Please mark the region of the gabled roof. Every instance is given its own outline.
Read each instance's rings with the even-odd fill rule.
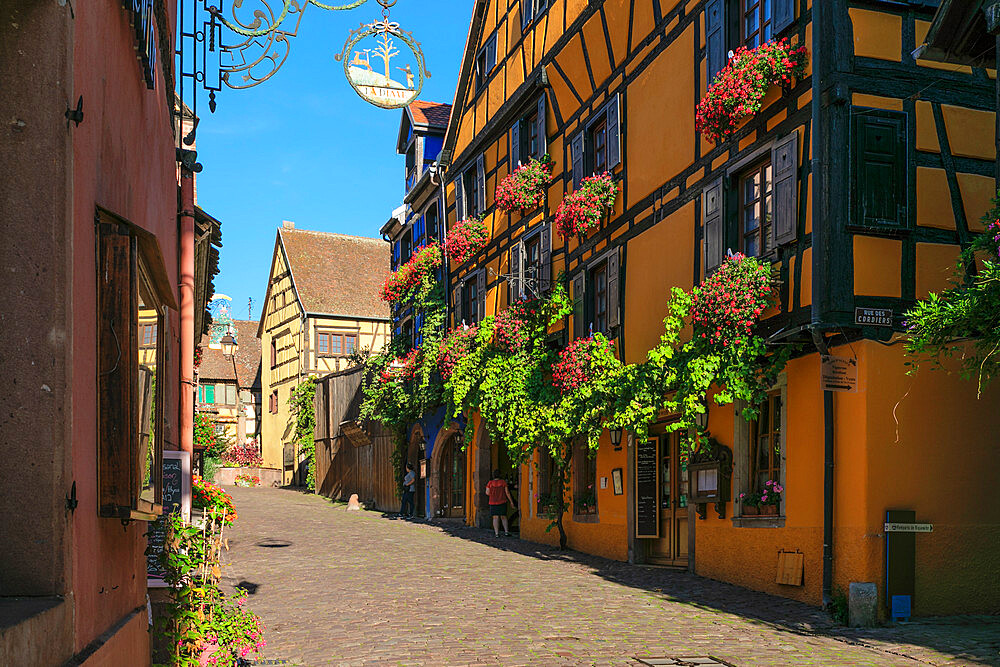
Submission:
[[[201,380],[237,381],[239,388],[260,388],[261,342],[256,333],[258,322],[252,321],[234,320],[232,324],[237,344],[235,359],[227,358],[220,349],[209,347],[210,336],[206,335],[201,338],[203,353],[199,374]]]
[[[389,319],[389,308],[379,297],[379,289],[390,269],[390,249],[383,239],[354,236],[332,233],[283,228],[278,230],[277,247],[283,252],[289,268],[293,285],[301,306],[306,313],[370,319]]]
[[[416,130],[440,136],[444,134],[448,125],[452,104],[417,100],[404,108],[397,138],[397,153],[401,154],[405,153],[407,144],[407,129],[411,126]]]

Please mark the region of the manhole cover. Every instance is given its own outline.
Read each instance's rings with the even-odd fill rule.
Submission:
[[[689,657],[686,656],[682,657],[660,657],[654,658],[642,657],[636,659],[644,665],[657,666],[705,667],[734,667],[732,664],[711,656],[699,656]]]

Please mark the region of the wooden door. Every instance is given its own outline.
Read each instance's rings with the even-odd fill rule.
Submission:
[[[442,454],[440,476],[442,487],[441,497],[442,501],[441,510],[443,516],[448,517],[460,518],[465,516],[466,457],[453,436],[445,442],[445,450]]]
[[[653,563],[687,568],[688,564],[688,511],[687,507],[688,483],[686,464],[680,460],[679,433],[668,433],[660,436],[659,484],[660,538],[651,541],[650,559]]]

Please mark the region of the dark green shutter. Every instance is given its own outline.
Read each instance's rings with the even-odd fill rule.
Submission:
[[[462,284],[460,283],[453,288],[452,295],[452,326],[457,327],[462,321],[461,309],[462,305]]]
[[[572,140],[571,146],[572,181],[574,189],[579,188],[583,178],[584,168],[584,134],[581,130]]]
[[[621,144],[620,121],[620,96],[616,94],[612,98],[606,107],[607,115],[607,168],[609,172],[616,166],[621,163]]]
[[[703,208],[702,212],[704,233],[705,261],[705,272],[706,276],[715,270],[722,262],[724,250],[722,183],[720,178],[703,192]]]
[[[481,269],[476,275],[477,285],[477,302],[476,306],[478,311],[478,322],[482,322],[486,315],[486,273],[485,269]]]
[[[464,184],[464,175],[460,175],[453,183],[455,188],[456,214],[456,220],[460,221],[465,219]]]
[[[773,242],[769,247],[774,247],[796,240],[798,213],[797,197],[798,183],[798,133],[796,131],[779,141],[772,150],[773,198],[773,215],[772,224]]]
[[[537,151],[536,158],[541,159],[545,154],[547,150],[546,123],[546,99],[544,91],[537,103],[536,111],[537,115],[536,121],[537,125]]]
[[[520,134],[520,120],[516,120],[513,124],[510,131],[510,141],[509,170],[511,174],[516,170],[520,162],[521,143]]]
[[[607,309],[607,319],[609,331],[619,326],[620,322],[620,257],[621,249],[620,247],[609,253],[607,261],[607,292],[608,296]]]
[[[710,86],[716,74],[725,67],[727,60],[727,54],[725,36],[725,21],[724,0],[709,0],[705,7],[706,53],[706,64],[707,86]]]
[[[508,273],[509,277],[508,284],[508,304],[512,304],[517,300],[522,289],[521,282],[522,277],[521,270],[521,243],[514,243],[511,247],[509,253],[509,262]]]
[[[583,269],[573,280],[573,339],[585,336],[585,298],[586,272]]]
[[[795,19],[795,0],[773,0],[773,10],[772,29],[775,36],[793,23]]]
[[[551,286],[551,247],[552,229],[551,224],[544,224],[540,234],[540,249],[539,256],[541,265],[538,277],[539,281],[538,290],[540,294],[547,294]]]
[[[865,109],[863,114],[856,114],[853,118],[854,132],[853,221],[857,226],[903,228],[908,226],[906,187],[906,117],[904,113]]]
[[[486,187],[485,164],[484,154],[480,154],[477,158],[476,165],[476,180],[477,215],[481,215],[485,213],[486,209]]]

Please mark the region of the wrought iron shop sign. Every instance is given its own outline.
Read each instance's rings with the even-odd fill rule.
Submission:
[[[148,89],[155,89],[156,55],[157,51],[156,22],[154,11],[154,0],[123,0],[123,6],[128,11],[136,42],[136,55],[142,69],[143,77]]]
[[[401,30],[398,23],[389,21],[388,8],[395,4],[396,0],[378,0],[383,7],[383,20],[362,26],[350,33],[341,53],[335,56],[336,60],[343,62],[345,75],[349,83],[361,98],[378,107],[389,109],[405,107],[415,100],[421,91],[425,80],[430,74],[426,67],[420,44],[414,40],[412,34]]]

